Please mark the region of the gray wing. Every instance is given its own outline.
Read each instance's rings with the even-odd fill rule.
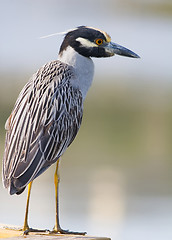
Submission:
[[[76,136],[80,126],[82,118],[82,97],[81,92],[70,85],[70,80],[75,77],[70,67],[57,61],[55,61],[45,65],[37,72],[25,86],[19,96],[12,112],[6,123],[5,127],[7,131],[6,136],[4,157],[3,160],[3,182],[5,187],[9,189],[10,194],[18,193],[22,192],[26,185],[44,171],[61,156]]]

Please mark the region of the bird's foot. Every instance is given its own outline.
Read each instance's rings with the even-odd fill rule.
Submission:
[[[51,230],[50,233],[51,234],[65,234],[80,235],[84,235],[87,233],[85,232],[77,232],[66,230],[61,229],[61,227],[57,227],[59,228],[53,228],[52,232]]]
[[[23,235],[27,235],[31,232],[32,232],[39,233],[37,232],[42,233],[48,233],[51,231],[47,229],[38,229],[28,228],[24,230],[23,228]]]

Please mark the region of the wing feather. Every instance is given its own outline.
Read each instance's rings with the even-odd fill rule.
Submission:
[[[40,69],[37,72],[24,87],[19,96],[12,112],[6,123],[6,139],[4,156],[3,161],[3,181],[5,187],[9,188],[10,194],[21,193],[28,183],[38,176],[44,171],[60,157],[73,140],[79,129],[82,118],[82,96],[80,91],[70,85],[71,79],[75,77],[71,68],[66,65],[61,63],[58,60],[45,65]]]

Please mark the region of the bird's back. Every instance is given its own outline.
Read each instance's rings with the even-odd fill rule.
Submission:
[[[13,110],[5,125],[6,131],[5,151],[3,161],[3,182],[5,187],[9,189],[10,194],[20,194],[24,189],[28,183],[34,179],[44,171],[60,157],[76,136],[80,126],[82,118],[83,105],[81,92],[76,88],[71,85],[71,80],[73,81],[76,77],[74,73],[73,68],[59,61],[54,61],[45,65],[36,72],[22,90],[17,100]]]

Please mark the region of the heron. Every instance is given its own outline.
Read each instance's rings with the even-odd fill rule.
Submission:
[[[3,160],[3,171],[2,178],[4,187],[8,189],[10,195],[17,194],[21,194],[28,184],[28,193],[23,231],[31,231],[28,222],[28,212],[31,189],[33,180],[39,176],[53,164],[56,163],[56,168],[54,177],[56,205],[56,212],[55,225],[53,231],[55,233],[67,234],[71,233],[76,234],[85,234],[85,232],[81,233],[68,231],[61,228],[59,221],[59,171],[58,173],[60,158],[75,138],[81,125],[83,113],[83,104],[88,91],[93,81],[94,67],[92,57],[103,58],[114,56],[115,54],[134,58],[140,58],[136,53],[111,41],[111,37],[105,32],[96,28],[85,26],[80,26],[66,32],[58,54],[58,59],[50,62],[41,67],[30,79],[23,88],[18,97],[11,114],[7,120],[5,126],[6,131],[5,148]]]

